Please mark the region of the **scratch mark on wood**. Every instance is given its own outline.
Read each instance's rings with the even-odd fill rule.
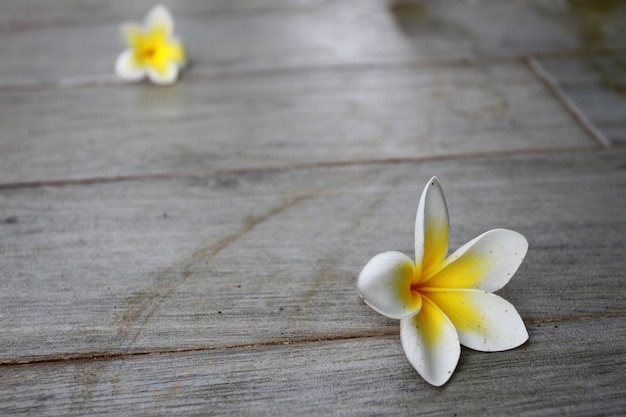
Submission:
[[[328,337],[322,337],[287,340],[273,340],[261,342],[242,344],[238,344],[223,346],[203,346],[188,348],[153,350],[125,351],[126,350],[105,352],[101,351],[65,354],[33,356],[17,358],[12,358],[4,361],[0,361],[0,366],[15,366],[35,364],[82,361],[91,361],[117,359],[122,359],[140,356],[175,354],[208,351],[223,351],[233,349],[260,348],[277,346],[294,345],[301,345],[311,343],[319,343],[360,339],[367,339],[392,336],[398,336],[400,330],[395,326],[391,329],[386,329],[366,334],[349,334],[340,336]]]
[[[135,343],[145,325],[164,300],[177,288],[198,271],[198,266],[209,261],[223,250],[252,230],[258,225],[311,197],[307,195],[301,195],[293,198],[259,216],[253,216],[244,220],[243,224],[238,230],[222,239],[215,244],[208,247],[197,250],[184,260],[162,272],[155,280],[151,287],[128,299],[126,309],[119,319],[117,325],[122,348],[129,348]]]

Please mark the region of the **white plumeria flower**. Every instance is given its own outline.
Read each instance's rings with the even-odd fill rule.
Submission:
[[[186,62],[186,53],[183,45],[174,35],[174,24],[172,16],[166,7],[162,5],[156,5],[145,17],[143,27],[135,23],[126,23],[121,26],[120,30],[123,38],[128,47],[117,59],[115,69],[118,76],[126,81],[138,81],[143,79],[147,76],[150,81],[156,84],[165,85],[174,83],[178,79],[179,72]]]
[[[401,342],[408,360],[422,377],[432,385],[440,386],[448,381],[456,367],[460,356],[460,344],[479,351],[501,351],[518,347],[528,339],[528,333],[520,316],[512,304],[491,292],[501,289],[516,272],[527,252],[528,242],[521,234],[510,230],[495,229],[482,234],[461,247],[448,257],[449,227],[448,211],[442,189],[436,177],[433,177],[424,189],[418,206],[415,228],[415,263],[403,253],[392,251],[378,254],[366,264],[358,278],[358,291],[370,307],[388,317],[401,320],[400,327]]]

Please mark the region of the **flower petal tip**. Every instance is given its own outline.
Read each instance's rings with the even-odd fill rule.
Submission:
[[[433,176],[424,188],[419,201],[416,215],[415,226],[415,261],[419,276],[428,276],[445,258],[448,252],[449,234],[449,219],[448,210],[442,188],[436,176]]]
[[[391,318],[399,319],[418,313],[421,307],[421,297],[411,291],[411,286],[414,276],[414,265],[409,257],[399,252],[390,251],[379,254],[372,258],[364,267],[358,277],[357,288],[366,303],[377,312]]]
[[[431,287],[446,288],[455,288],[478,289],[493,292],[499,290],[507,284],[517,271],[527,253],[528,243],[524,236],[516,232],[505,229],[493,229],[475,238],[458,249],[421,281]]]
[[[173,33],[174,29],[174,21],[172,15],[169,10],[166,6],[162,4],[158,4],[153,7],[146,15],[144,19],[144,23],[146,27],[154,27],[162,25],[162,27],[166,30],[166,34],[169,36]]]
[[[468,289],[438,289],[426,292],[426,297],[439,307],[452,322],[457,331],[461,344],[469,348],[480,351],[503,351],[513,349],[524,343],[529,337],[524,323],[516,309],[511,303],[499,296],[488,291]]]
[[[163,71],[158,71],[152,68],[148,68],[147,74],[150,81],[155,84],[164,86],[174,84],[178,79],[179,73],[179,69],[177,65],[173,63],[169,63]]]
[[[436,386],[442,386],[450,379],[459,361],[461,350],[458,336],[453,324],[438,307],[429,301],[425,299],[421,313],[401,320],[400,328],[401,342],[408,360],[422,378],[430,384]]]
[[[123,80],[128,81],[138,81],[144,78],[146,74],[145,70],[137,66],[133,59],[133,55],[132,50],[128,49],[121,53],[118,57],[115,64],[115,72],[118,77]]]

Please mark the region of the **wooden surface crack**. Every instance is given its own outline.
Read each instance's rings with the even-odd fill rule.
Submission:
[[[606,148],[610,147],[610,142],[594,125],[568,96],[558,85],[556,81],[544,70],[537,60],[530,56],[526,61],[529,68],[544,84],[551,92],[563,105],[573,117],[583,128],[586,131],[602,146]]]
[[[233,233],[223,238],[213,245],[197,250],[187,258],[159,274],[150,288],[135,295],[127,301],[127,308],[118,318],[118,337],[123,348],[129,348],[135,343],[149,319],[167,297],[190,277],[199,271],[199,266],[204,264],[235,242],[240,239],[258,225],[309,198],[310,196],[301,195],[290,199],[260,215],[247,218],[241,227]]]
[[[275,340],[217,346],[204,346],[153,350],[113,351],[82,352],[62,354],[17,357],[0,361],[0,366],[14,366],[34,364],[101,360],[124,359],[135,357],[153,355],[180,354],[187,353],[220,351],[284,346],[293,345],[291,346],[313,343],[321,343],[398,336],[399,330],[396,326],[367,334],[349,334],[338,336],[319,337],[284,340]],[[530,327],[544,324],[565,323],[595,320],[626,318],[626,313],[607,313],[605,314],[592,314],[580,316],[526,320],[525,324]]]
[[[264,166],[228,169],[204,170],[181,172],[164,172],[160,173],[96,177],[5,183],[0,183],[0,190],[45,187],[81,186],[86,185],[122,182],[195,178],[201,178],[220,175],[243,175],[255,173],[273,173],[359,166],[417,163],[433,161],[439,161],[487,158],[503,158],[516,156],[544,154],[548,155],[569,152],[587,152],[602,149],[592,143],[587,146],[576,146],[558,147],[547,149],[532,149],[534,148],[512,150],[475,152],[469,152],[458,154],[448,154],[412,157],[392,158],[370,159],[292,164],[280,166]],[[626,147],[617,145],[610,148],[614,150],[624,149]]]
[[[285,346],[292,345],[301,345],[311,343],[320,343],[353,340],[356,339],[369,339],[381,337],[397,336],[400,330],[394,327],[393,329],[385,330],[369,334],[349,334],[338,336],[320,337],[285,340],[276,340],[218,346],[203,346],[187,348],[178,348],[154,350],[119,351],[97,352],[81,352],[64,354],[18,357],[0,361],[0,366],[12,366],[47,363],[69,362],[78,361],[97,360],[122,359],[140,356],[173,354],[177,354],[197,352],[223,351],[227,350],[244,349]]]

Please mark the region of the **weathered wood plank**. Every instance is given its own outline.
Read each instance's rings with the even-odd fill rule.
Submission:
[[[514,303],[527,322],[626,313],[623,264],[626,186],[623,163],[626,150],[607,152],[559,154],[356,166],[275,172],[255,172],[194,178],[0,190],[0,198],[0,262],[0,361],[11,362],[89,352],[123,352],[236,345],[387,333],[398,324],[375,313],[358,301],[354,281],[362,266],[376,253],[393,249],[411,253],[414,215],[422,184],[433,174],[439,175],[448,198],[452,222],[452,249],[488,229],[505,226],[525,234],[530,242],[530,252],[517,277],[500,293]]]
[[[251,7],[251,2],[221,2],[190,1],[178,2],[170,6],[177,17],[177,30],[188,44],[194,63],[189,75],[287,68],[305,68],[313,66],[358,65],[431,61],[435,59],[458,59],[494,57],[514,57],[566,51],[604,51],[606,47],[617,49],[626,47],[625,8],[616,3],[610,13],[589,16],[584,10],[573,9],[561,1],[534,1],[520,0],[503,3],[497,0],[474,2],[409,1],[389,2],[375,0],[323,1],[303,1],[292,5],[284,1],[267,1]],[[3,58],[0,85],[112,81],[114,59],[122,51],[116,28],[122,21],[139,20],[153,3],[101,2],[80,5],[62,0],[37,4],[12,1],[2,7],[8,9],[0,23],[6,30],[0,40],[0,54]],[[597,33],[606,33],[607,40],[599,47],[589,40],[583,28],[592,23]]]
[[[223,78],[213,82],[187,81],[166,89],[141,86],[80,88],[23,92],[0,92],[0,183],[162,173],[185,171],[289,166],[299,164],[455,155],[534,149],[548,149],[598,145],[524,65],[516,64],[452,66],[361,71],[320,71],[290,75]]]
[[[7,32],[66,26],[89,26],[101,24],[105,22],[116,22],[129,19],[134,16],[137,21],[156,3],[151,0],[112,0],[104,2],[96,0],[82,0],[78,3],[74,0],[5,0],[0,3],[0,30]],[[288,13],[300,9],[305,9],[320,6],[328,0],[177,0],[173,2],[163,2],[170,8],[176,11],[177,15],[188,16],[205,16],[239,13],[253,14],[276,13]]]
[[[444,1],[312,0],[179,0],[169,5],[177,18],[177,30],[189,44],[193,65],[175,87],[120,86],[112,74],[113,61],[122,48],[116,36],[119,22],[138,19],[154,4],[146,1],[1,0],[0,6],[0,414],[41,415],[185,415],[368,414],[403,415],[616,415],[626,409],[624,381],[626,296],[624,267],[626,186],[626,149],[594,150],[598,146],[518,58],[537,54],[541,66],[614,145],[624,143],[620,69],[626,44],[626,4],[619,2],[520,0]],[[507,226],[528,236],[531,251],[517,276],[500,294],[514,303],[529,327],[530,341],[519,349],[490,355],[464,350],[457,373],[448,386],[438,390],[424,383],[405,360],[398,338],[398,323],[375,314],[356,297],[355,277],[370,256],[390,248],[412,253],[413,218],[422,184],[434,173],[440,177],[450,204],[453,249],[487,229]],[[47,187],[24,183],[50,180]]]
[[[534,55],[543,55],[553,53],[593,53],[624,49],[626,29],[626,4],[618,1],[558,1],[528,0],[501,2],[496,0],[477,1],[399,0],[391,2],[391,10],[403,32],[418,48],[422,45],[429,45],[432,51],[438,51],[440,43],[451,42],[458,48],[463,45],[469,55],[480,57]]]
[[[530,340],[521,348],[509,352],[485,353],[463,349],[459,366],[449,383],[442,388],[431,387],[416,374],[404,357],[398,335],[291,345],[260,346],[232,349],[140,356],[114,359],[62,362],[0,367],[0,410],[1,414],[74,415],[87,416],[108,414],[123,415],[291,415],[296,409],[298,415],[413,415],[477,415],[490,416],[513,415],[572,415],[581,416],[620,415],[626,408],[626,393],[623,387],[625,355],[624,348],[626,327],[624,317],[530,325]]]
[[[539,64],[549,77],[581,114],[586,119],[596,128],[607,142],[611,144],[626,144],[626,53],[615,53],[609,57],[595,57],[560,59],[545,59],[539,60]]]

